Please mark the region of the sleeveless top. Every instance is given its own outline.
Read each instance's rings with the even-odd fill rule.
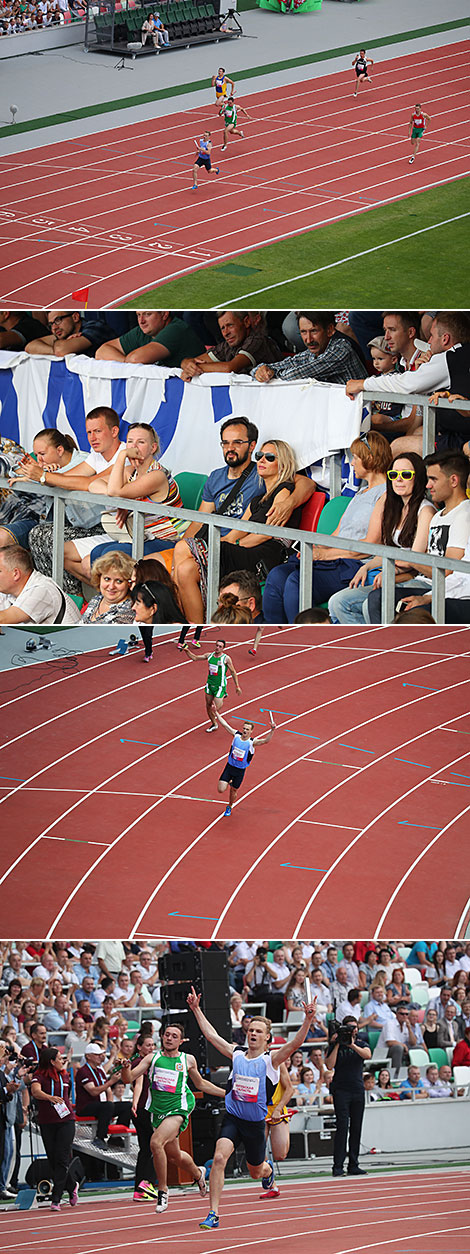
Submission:
[[[174,518],[144,515],[144,535],[146,540],[154,538],[177,541],[188,527],[188,522]],[[168,481],[168,491],[164,502],[158,504],[167,504],[173,506],[183,506],[177,482],[171,475],[157,460],[153,460],[146,473],[161,470],[165,475]],[[137,476],[137,469],[132,472],[128,482],[135,482]],[[153,498],[144,494],[139,500],[152,502]]]
[[[146,1107],[160,1116],[166,1113],[171,1114],[177,1108],[183,1111],[191,1112],[195,1104],[195,1098],[188,1084],[188,1071],[187,1056],[183,1053],[170,1057],[158,1051],[153,1056],[148,1072],[149,1090]]]

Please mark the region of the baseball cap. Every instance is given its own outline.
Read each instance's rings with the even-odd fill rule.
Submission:
[[[89,1043],[85,1049],[85,1054],[100,1054],[105,1052],[104,1047],[96,1043]]]
[[[376,336],[368,342],[368,347],[375,347],[382,352],[387,354],[391,356],[395,356],[397,355],[394,350],[391,349],[387,343],[385,336]]]

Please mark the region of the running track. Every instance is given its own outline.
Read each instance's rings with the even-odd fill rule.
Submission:
[[[268,708],[274,710],[279,729],[268,747],[259,747],[230,820],[225,819],[215,788],[229,748],[228,733],[204,734],[202,691],[207,665],[180,657],[172,640],[157,646],[152,668],[142,668],[139,654],[114,659],[105,651],[81,656],[77,670],[58,676],[55,662],[3,674],[4,724],[10,731],[2,751],[0,902],[4,936],[17,930],[19,900],[25,935],[94,935],[99,922],[100,935],[245,936],[254,917],[259,931],[272,930],[272,911],[282,935],[326,935],[340,907],[344,935],[406,935],[417,908],[424,933],[465,936],[469,912],[468,838],[470,803],[470,634],[468,628],[307,628],[266,629],[256,660],[246,651],[253,629],[231,629],[227,647],[240,676],[242,699],[230,687],[224,715],[236,724],[245,715],[266,726]]]
[[[73,307],[71,292],[89,285],[93,308],[117,304],[143,290],[271,242],[365,212],[414,192],[438,186],[470,172],[470,90],[467,65],[470,41],[376,63],[373,88],[363,88],[355,101],[351,69],[240,98],[253,120],[246,124],[246,141],[232,140],[225,154],[220,152],[221,123],[212,104],[11,155],[0,158],[0,297],[20,308]],[[193,136],[213,127],[215,163],[220,163],[221,176],[208,179],[201,170],[199,192],[191,192],[191,168],[194,156]],[[415,101],[419,99],[433,121],[414,166],[409,166],[408,121]]]
[[[346,1180],[283,1183],[280,1198],[271,1203],[259,1201],[259,1187],[254,1184],[226,1189],[222,1198],[220,1230],[213,1232],[199,1231],[198,1224],[208,1211],[208,1203],[191,1192],[170,1194],[170,1208],[165,1216],[155,1216],[153,1206],[135,1205],[129,1200],[82,1203],[73,1213],[65,1205],[61,1214],[51,1215],[50,1209],[2,1217],[2,1250],[7,1254],[26,1249],[33,1254],[100,1254],[171,1249],[172,1254],[217,1254],[249,1248],[263,1254],[310,1254],[313,1249],[325,1254],[355,1254],[362,1250],[374,1254],[466,1254],[470,1249],[470,1177],[465,1169],[414,1171]]]

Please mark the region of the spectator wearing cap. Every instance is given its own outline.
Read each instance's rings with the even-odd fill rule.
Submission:
[[[371,403],[370,421],[372,429],[379,431],[387,437],[391,439],[393,435],[397,435],[398,431],[394,428],[396,423],[402,416],[403,406],[398,403],[374,399]],[[377,375],[395,374],[398,367],[398,353],[392,349],[384,335],[375,337],[368,342],[371,358]]]
[[[108,1124],[112,1120],[118,1120],[129,1127],[132,1110],[131,1102],[120,1101],[116,1102],[108,1100],[106,1096],[120,1080],[120,1075],[107,1075],[104,1065],[105,1051],[98,1042],[88,1042],[85,1051],[85,1061],[76,1074],[76,1116],[89,1116],[97,1119],[97,1129],[92,1144],[101,1151],[107,1151]]]
[[[157,11],[154,15],[155,22],[157,33],[158,42],[161,46],[166,47],[168,46],[170,41],[168,32],[162,20],[159,12]]]
[[[49,333],[29,341],[24,350],[31,355],[53,355],[61,358],[72,353],[83,354],[90,357],[94,357],[98,348],[113,336],[112,328],[106,322],[93,320],[76,311],[48,310],[47,315]]]

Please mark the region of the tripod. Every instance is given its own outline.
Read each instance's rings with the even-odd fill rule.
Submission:
[[[243,30],[236,12],[234,8],[229,8],[227,13],[221,15],[220,25],[221,29],[226,22],[231,22],[231,30],[237,31],[243,36]]]

